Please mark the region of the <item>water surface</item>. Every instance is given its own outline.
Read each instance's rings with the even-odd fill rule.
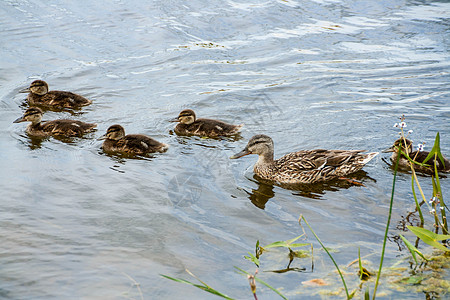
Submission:
[[[392,126],[403,113],[415,142],[426,142],[429,151],[437,131],[441,133],[441,150],[450,156],[449,24],[450,4],[446,1],[350,1],[346,0],[286,1],[83,1],[72,2],[21,0],[0,3],[0,125],[1,199],[0,296],[6,299],[102,299],[141,298],[134,282],[139,282],[144,299],[211,299],[210,295],[192,287],[168,281],[158,274],[190,279],[185,268],[225,294],[241,299],[251,297],[246,277],[235,273],[233,265],[253,272],[255,266],[243,259],[259,239],[262,245],[299,236],[298,216],[303,214],[326,245],[337,250],[335,257],[340,265],[347,265],[357,257],[358,246],[376,269],[386,220],[393,172],[378,156],[363,169],[363,187],[337,183],[294,192],[255,181],[252,171],[256,156],[230,161],[228,157],[242,149],[253,134],[264,133],[275,139],[275,157],[300,149],[326,148],[382,150],[390,146],[399,133]],[[98,123],[98,132],[68,144],[52,138],[37,144],[24,133],[25,125],[11,123],[23,113],[25,95],[17,92],[37,78],[46,80],[52,89],[73,91],[94,100],[93,104],[76,113],[47,111],[45,119],[71,118]],[[316,289],[303,286],[302,281],[325,277],[336,291],[340,284],[328,259],[309,233],[306,242],[315,242],[315,270],[309,260],[296,260],[291,267],[306,268],[306,272],[268,273],[263,271],[285,268],[288,262],[285,251],[274,252],[263,258],[259,276],[291,298],[321,298]],[[112,124],[120,123],[128,133],[145,133],[171,146],[169,152],[138,160],[107,156],[101,152],[101,141],[96,140]],[[185,108],[194,109],[199,117],[217,118],[232,123],[246,123],[240,139],[205,139],[172,135],[173,123],[167,122]],[[396,226],[413,206],[409,174],[399,175],[390,236],[405,234]],[[387,265],[409,254],[392,239],[387,246]],[[385,299],[424,299],[423,293],[389,291]],[[424,193],[431,195],[430,179],[423,178]],[[274,297],[272,292],[258,286],[261,297]],[[445,194],[450,187],[448,177],[440,180]],[[355,274],[357,269],[348,268],[349,274]]]

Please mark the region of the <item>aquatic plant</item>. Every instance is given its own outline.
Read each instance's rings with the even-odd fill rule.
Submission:
[[[440,185],[437,167],[437,158],[444,164],[444,159],[440,150],[440,136],[438,131],[435,140],[434,145],[431,151],[422,163],[415,161],[416,157],[410,158],[408,150],[403,148],[403,142],[396,146],[399,154],[394,166],[394,174],[389,212],[385,233],[379,268],[375,285],[372,299],[375,299],[378,285],[381,274],[385,250],[386,241],[390,222],[394,196],[396,178],[399,160],[402,155],[410,162],[410,167],[412,175],[412,191],[416,206],[416,210],[420,213],[421,227],[411,226],[407,226],[408,229],[424,242],[436,248],[447,252],[450,250],[438,242],[450,238],[448,234],[448,227],[445,212],[446,205],[444,204],[442,192]],[[415,165],[428,166],[427,162],[434,157],[433,163],[434,169],[434,175],[432,175],[433,193],[432,200],[428,203],[425,197],[414,168]],[[430,210],[430,213],[434,215],[436,232],[434,233],[427,229],[423,228],[424,224],[424,218],[420,208],[423,203],[427,204]],[[428,259],[413,245],[404,237],[400,235],[401,238],[410,252],[417,265],[416,253],[428,262]],[[404,130],[407,126],[404,114],[400,119],[401,123],[397,123],[393,126],[400,129],[400,134],[405,146],[407,147],[406,137],[414,131],[409,130],[406,136]],[[423,201],[419,203],[416,196],[414,183],[416,183],[422,197]],[[417,146],[418,151],[423,151],[424,147],[423,142]],[[437,234],[440,227],[445,234]],[[440,219],[437,211],[440,211]],[[368,295],[368,289],[365,294]],[[438,210],[438,203],[440,205]]]

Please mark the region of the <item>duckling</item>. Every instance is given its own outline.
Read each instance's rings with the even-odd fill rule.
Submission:
[[[23,116],[15,120],[14,123],[26,122],[27,121],[32,122],[27,127],[26,132],[31,135],[35,136],[44,137],[52,135],[53,136],[80,137],[85,133],[93,131],[97,124],[93,123],[87,123],[76,120],[62,119],[50,121],[41,122],[42,120],[43,113],[41,109],[36,107],[31,107],[26,110]]]
[[[400,138],[394,142],[393,146],[381,152],[385,153],[392,152],[391,158],[391,162],[395,164],[397,160],[399,154],[398,147],[401,147],[402,151],[407,153],[410,158],[419,163],[423,163],[426,158],[430,153],[426,151],[413,151],[413,144],[412,140]],[[434,157],[426,162],[429,166],[421,166],[414,163],[414,169],[419,172],[427,174],[434,174],[434,162],[435,160]],[[436,161],[437,167],[438,172],[450,173],[450,161],[444,157],[444,162],[443,164],[439,158]],[[406,169],[410,170],[410,163],[403,154],[400,157],[398,165],[402,169]]]
[[[125,129],[120,125],[111,125],[107,130],[106,134],[98,139],[104,140],[102,147],[105,152],[113,153],[115,152],[133,155],[145,155],[150,153],[159,152],[163,152],[167,151],[169,146],[167,144],[161,143],[145,135],[139,134],[135,134],[125,135]]]
[[[276,160],[273,159],[274,153],[274,146],[273,141],[269,136],[260,134],[252,137],[248,143],[244,150],[229,158],[236,159],[249,154],[256,154],[260,156],[254,167],[254,171],[260,178],[281,184],[307,184],[327,181],[344,176],[359,171],[368,162],[379,153],[377,152],[362,154],[365,150],[326,150],[322,149],[306,150],[290,153]]]
[[[210,119],[196,119],[196,116],[193,110],[187,109],[181,111],[179,115],[173,122],[179,122],[176,126],[174,130],[176,134],[183,135],[193,135],[205,137],[209,137],[230,136],[237,134],[243,126],[243,124],[237,125],[228,124],[221,121]]]
[[[18,92],[25,93],[29,93],[27,97],[29,104],[34,105],[40,105],[59,108],[77,108],[88,105],[92,103],[92,101],[74,93],[65,91],[49,91],[48,85],[45,81],[41,80],[34,80],[29,87],[24,89]]]

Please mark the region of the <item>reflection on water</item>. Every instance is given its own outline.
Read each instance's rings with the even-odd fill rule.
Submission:
[[[39,149],[41,148],[43,143],[47,142],[52,139],[56,140],[63,143],[70,145],[75,145],[81,141],[86,140],[90,140],[93,138],[94,132],[97,130],[93,130],[95,131],[84,135],[83,137],[67,137],[58,135],[56,136],[50,136],[42,137],[31,135],[27,133],[21,134],[22,140],[21,142],[28,146],[30,150],[34,150]]]
[[[269,183],[263,183],[259,181],[258,180],[259,177],[255,174],[252,181],[256,183],[259,187],[255,190],[253,188],[251,192],[247,192],[244,188],[244,190],[249,196],[250,201],[257,207],[261,209],[265,209],[265,206],[268,201],[275,196],[275,194],[273,190],[273,185]]]
[[[355,173],[351,174],[346,178],[336,179],[331,181],[312,184],[276,184],[276,185],[286,189],[291,190],[293,195],[305,197],[313,199],[320,200],[327,191],[335,192],[344,189],[348,189],[352,187],[364,186],[364,182],[369,180],[376,183],[375,179],[370,177],[363,169]],[[249,196],[250,201],[257,207],[261,209],[265,209],[265,206],[268,201],[275,196],[274,190],[274,185],[269,181],[265,180],[254,174],[252,182],[256,183],[259,187],[249,192],[244,189],[244,190]]]

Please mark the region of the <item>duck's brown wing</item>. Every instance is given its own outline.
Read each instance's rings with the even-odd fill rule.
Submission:
[[[224,136],[236,134],[242,126],[229,124],[221,121],[209,119],[199,119],[192,123],[191,126],[194,134],[198,134],[208,136]]]
[[[127,135],[121,139],[116,143],[116,147],[123,149],[123,152],[138,154],[144,154],[158,151],[158,150],[162,145],[161,143],[147,136],[138,134],[133,134],[131,135]]]
[[[335,150],[315,149],[313,150],[306,150],[290,153],[277,160],[277,165],[282,166],[284,170],[289,170],[294,172],[318,169],[322,169],[326,167],[332,167],[336,168],[350,162],[361,152],[366,150]]]
[[[48,105],[64,107],[68,108],[77,107],[88,105],[92,103],[92,101],[81,96],[71,92],[61,91],[50,91],[41,98],[42,103]]]
[[[62,120],[47,121],[42,124],[42,130],[52,135],[71,136],[82,136],[86,132],[90,131],[98,125],[94,124],[86,123],[79,121],[75,120],[71,120],[61,119]]]

